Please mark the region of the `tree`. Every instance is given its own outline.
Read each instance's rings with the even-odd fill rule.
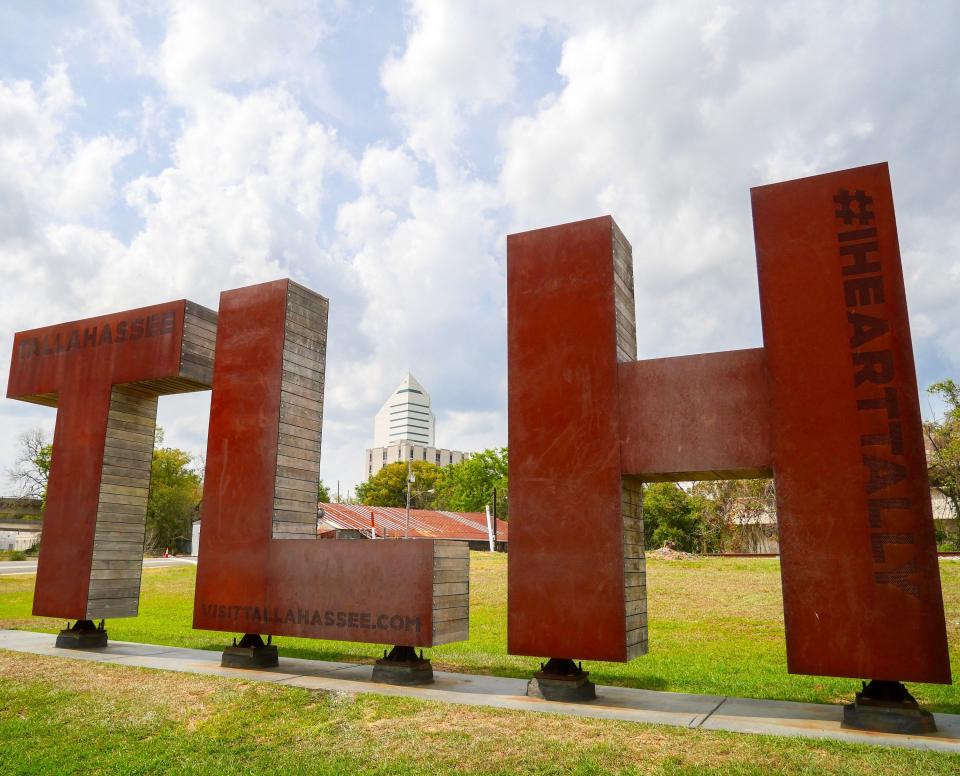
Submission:
[[[386,465],[364,483],[357,486],[356,499],[362,504],[370,506],[405,507],[407,495],[407,481],[408,463],[399,462]],[[422,460],[414,460],[410,466],[415,480],[411,485],[411,508],[429,508],[432,502],[432,494],[428,492],[434,489],[441,471],[440,467]]]
[[[646,546],[651,549],[662,547],[669,541],[675,549],[690,552],[697,551],[702,529],[702,518],[697,506],[697,500],[674,482],[644,484],[643,492],[643,505],[644,535]]]
[[[454,511],[475,512],[484,511],[485,506],[491,503],[493,490],[496,489],[498,496],[497,518],[508,519],[507,493],[508,489],[508,452],[506,448],[484,450],[458,463],[444,467],[436,489],[437,493],[436,503],[438,508]]]
[[[777,527],[775,519],[775,498],[773,481],[769,479],[748,480],[716,480],[695,482],[690,489],[702,518],[700,545],[702,552],[716,551],[749,552],[755,550],[760,539],[777,537]]]
[[[950,378],[929,386],[927,392],[945,401],[946,407],[944,417],[924,423],[928,452],[928,466],[931,484],[944,494],[956,522],[957,533],[954,540],[960,547],[960,387]]]
[[[202,481],[200,475],[191,469],[192,456],[185,451],[173,448],[155,447],[151,465],[151,478],[148,496],[146,523],[146,545],[148,549],[159,550],[177,546],[178,542],[190,537],[193,518],[197,511],[202,495]],[[157,436],[158,443],[162,442],[162,431]]]
[[[318,489],[317,494],[318,502],[326,503],[330,503],[330,497],[329,488],[324,483],[321,478],[318,482]]]
[[[8,476],[20,496],[39,499],[45,504],[52,454],[52,446],[42,428],[37,427],[24,432],[18,437],[16,458],[13,467],[8,472]]]

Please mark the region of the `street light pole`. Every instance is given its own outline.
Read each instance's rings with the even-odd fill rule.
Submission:
[[[410,521],[411,485],[413,481],[413,477],[410,458],[408,458],[408,467],[406,489],[406,523],[405,538],[409,539]]]

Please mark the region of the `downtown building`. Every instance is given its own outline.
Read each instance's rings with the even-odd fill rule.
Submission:
[[[375,417],[373,446],[364,451],[364,470],[365,478],[372,476],[389,463],[421,460],[440,466],[460,463],[469,454],[435,446],[435,416],[432,411],[430,395],[414,376],[408,373],[383,405]]]

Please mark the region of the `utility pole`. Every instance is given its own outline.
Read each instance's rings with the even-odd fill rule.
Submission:
[[[494,552],[496,548],[497,536],[497,491],[495,486],[492,491],[492,508],[493,516],[492,529],[493,548]]]

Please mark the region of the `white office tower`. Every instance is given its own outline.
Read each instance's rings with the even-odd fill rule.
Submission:
[[[424,388],[409,372],[377,413],[374,424],[374,447],[386,447],[394,443],[405,441],[428,447],[434,447],[435,419],[431,409],[431,398]]]
[[[373,447],[364,450],[364,477],[375,475],[386,464],[419,460],[442,466],[461,463],[469,454],[458,451],[435,447],[435,418],[432,412],[430,396],[418,381],[408,373],[375,416]]]

